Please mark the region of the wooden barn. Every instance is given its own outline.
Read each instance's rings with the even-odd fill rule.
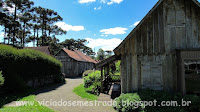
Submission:
[[[55,55],[56,59],[60,60],[62,63],[63,64],[62,71],[65,75],[67,77],[77,77],[82,76],[82,73],[87,70],[93,70],[95,67],[96,61],[92,59],[92,58],[88,56],[83,54],[81,51],[75,50],[69,50],[64,48],[62,49]]]
[[[182,92],[183,94],[188,93],[200,93],[200,27],[200,3],[196,0],[159,0],[158,2],[142,20],[125,39],[118,47],[114,49],[116,60],[117,58],[121,59],[121,89],[123,93],[133,92],[138,90],[143,89],[149,88],[155,90],[165,90],[171,92]],[[103,68],[107,63],[102,61],[99,65]]]

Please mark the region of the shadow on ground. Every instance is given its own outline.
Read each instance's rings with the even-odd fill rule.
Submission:
[[[67,82],[63,83],[57,83],[51,84],[41,87],[37,88],[33,88],[26,90],[18,92],[10,91],[4,89],[2,93],[0,95],[0,108],[1,108],[6,104],[13,102],[11,101],[16,101],[22,99],[24,97],[31,95],[36,95],[38,94],[47,92],[55,90],[63,85],[67,83]]]

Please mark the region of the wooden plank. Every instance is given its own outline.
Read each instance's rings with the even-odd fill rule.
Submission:
[[[130,38],[130,54],[133,54],[133,49],[134,43],[133,42],[133,38],[134,37]]]
[[[137,80],[136,82],[138,86],[138,89],[142,89],[141,83],[142,85],[141,80],[142,80],[141,71],[141,62],[138,58],[139,58],[137,55],[136,59],[137,58],[137,66],[136,70],[137,74],[136,73],[137,77],[136,81]]]
[[[141,48],[142,47],[141,44],[141,29],[138,29],[136,33],[136,50],[137,54],[141,54],[142,53]]]
[[[175,42],[173,41],[175,34],[176,20],[176,16],[175,9],[174,5],[170,5],[166,4],[164,6],[164,14],[165,12],[164,16],[165,14],[164,24],[165,22],[164,27],[165,25],[164,31],[165,49],[167,54],[169,54],[173,48],[174,48],[175,44],[171,42]]]
[[[192,45],[193,42],[192,35],[192,26],[191,11],[191,2],[188,0],[186,0],[185,3],[186,17],[186,42],[187,40],[186,48],[192,48],[193,47],[193,43]]]
[[[162,84],[163,86],[162,81],[162,67],[160,59],[159,61],[154,60],[151,64],[151,77],[152,83],[151,81],[152,85],[152,88],[155,90],[163,90],[163,88]]]
[[[176,10],[176,26],[185,26],[185,0],[175,0],[175,2],[176,8],[175,6]]]
[[[138,90],[138,81],[137,68],[137,55],[133,55],[135,56],[132,56],[132,61],[131,59],[132,64],[131,65],[132,68],[131,75],[132,73],[131,77],[132,75],[131,80],[131,90],[136,91]]]
[[[177,27],[176,30],[176,47],[172,49],[174,50],[177,49],[185,49],[186,47],[187,42],[186,41],[186,36],[185,27]]]
[[[127,75],[127,81],[126,79],[127,83],[127,91],[125,92],[131,92],[131,74],[132,76],[131,71],[131,64],[132,66],[131,61],[131,56],[132,55],[128,54],[126,56],[126,62],[127,70],[126,68],[127,72],[126,71]]]
[[[142,62],[141,68],[141,72],[142,82],[141,80],[142,84],[141,82],[142,86],[142,89],[146,89],[149,88],[150,90],[151,86],[151,77],[150,72],[151,74],[150,69],[150,62],[144,62],[143,64]]]
[[[148,54],[151,55],[153,54],[153,23],[152,16],[149,16],[148,21]]]
[[[199,43],[200,43],[200,12],[200,8],[198,8],[197,14],[198,12],[197,16],[198,24],[198,43]],[[200,46],[199,44],[199,48]]]
[[[163,54],[165,51],[164,35],[164,19],[163,15],[164,11],[163,6],[164,8],[163,4],[164,3],[160,4],[160,7],[158,9],[158,25],[159,33],[158,31],[159,35],[159,46],[158,44],[159,49],[159,53]]]
[[[132,51],[133,55],[137,54],[136,53],[136,36],[134,34],[133,36],[132,40],[133,38],[132,43],[132,48],[133,46]]]
[[[142,44],[143,48],[142,46],[143,50],[143,54],[146,55],[147,55],[147,22],[144,22],[142,26],[141,25],[142,30],[141,31],[142,40]]]
[[[122,55],[121,58],[121,91],[122,93],[126,93],[126,89],[127,91],[126,87],[127,88],[126,84],[127,86],[126,79],[127,81],[126,68],[126,55]]]
[[[198,21],[200,20],[197,20],[197,16],[196,13],[197,15],[197,10],[199,10],[195,7],[197,6],[193,4],[192,7],[191,11],[192,9],[192,36],[194,40],[193,43],[193,48],[198,48],[199,45],[198,40]]]
[[[176,16],[175,7],[173,6],[174,5],[165,7],[166,9],[165,8],[166,12],[166,18],[167,22],[166,20],[167,25],[174,26],[176,25]]]
[[[158,29],[158,23],[159,25],[158,21],[158,17],[159,19],[158,14],[158,8],[155,12],[154,19],[153,18],[154,22],[154,38],[153,40],[154,42],[153,41],[154,45],[153,49],[154,47],[153,53],[157,55],[158,53],[159,55],[159,44],[160,46],[159,39],[160,39],[159,36],[159,30],[161,29]]]

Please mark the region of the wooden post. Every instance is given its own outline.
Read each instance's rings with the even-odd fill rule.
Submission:
[[[106,65],[107,69],[107,74],[105,75],[109,76],[109,64]]]
[[[103,94],[103,84],[104,86],[103,81],[103,67],[101,67],[101,91]]]

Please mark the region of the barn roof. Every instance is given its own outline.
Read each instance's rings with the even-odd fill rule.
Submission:
[[[78,61],[88,62],[97,63],[97,62],[90,57],[86,55],[84,55],[81,51],[75,50],[71,51],[73,50],[70,50],[63,48],[63,52],[64,50],[65,52],[66,53],[72,58]]]
[[[164,0],[159,0],[154,6],[147,14],[140,22],[129,34],[120,44],[120,45],[115,48],[114,51],[115,52],[119,50],[124,43],[126,43],[127,40],[132,37],[132,36],[144,22],[157,8]],[[200,3],[196,0],[190,0],[192,1],[199,7],[200,7]]]
[[[49,46],[40,46],[38,47],[24,47],[24,49],[31,49],[39,51],[44,53],[48,55],[51,55],[51,53],[49,49]]]

